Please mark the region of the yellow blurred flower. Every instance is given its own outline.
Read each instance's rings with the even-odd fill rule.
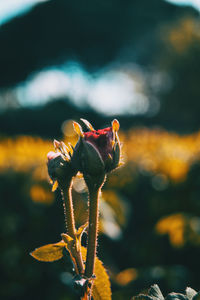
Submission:
[[[34,184],[30,189],[30,195],[33,201],[36,202],[47,204],[52,204],[52,203],[54,199],[54,194],[49,191],[45,190],[42,186]]]
[[[163,235],[164,234],[168,234],[171,244],[176,247],[180,247],[184,246],[185,242],[184,234],[187,221],[183,214],[175,214],[165,217],[163,217],[156,225],[156,230],[159,234]]]

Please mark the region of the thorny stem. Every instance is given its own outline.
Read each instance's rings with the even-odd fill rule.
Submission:
[[[75,223],[74,218],[74,214],[72,198],[71,191],[72,193],[72,180],[70,183],[66,185],[59,183],[59,185],[61,189],[61,193],[63,201],[64,213],[65,217],[66,233],[70,235],[71,237],[75,239],[76,233]]]
[[[96,253],[97,244],[98,224],[98,214],[99,198],[100,190],[102,190],[98,187],[99,188],[90,189],[89,187],[89,225],[88,238],[87,253],[86,262],[85,275],[87,278],[91,278],[94,273],[94,268]]]
[[[79,247],[80,249],[77,249],[76,237],[76,233],[75,222],[73,205],[72,196],[72,179],[68,184],[64,184],[60,181],[59,184],[61,191],[63,202],[64,212],[65,218],[66,230],[67,234],[71,236],[74,240],[74,249],[73,254],[76,265],[77,266],[75,266],[79,274],[83,274],[84,272],[84,266],[82,258],[81,251],[81,247]]]

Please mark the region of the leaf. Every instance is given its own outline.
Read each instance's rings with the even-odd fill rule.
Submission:
[[[196,294],[193,298],[193,300],[200,300],[200,292],[196,293]]]
[[[62,241],[54,244],[49,244],[36,249],[32,252],[29,254],[32,256],[36,259],[40,261],[48,262],[52,262],[61,259],[63,256],[63,249],[65,245],[66,244]]]
[[[193,298],[197,293],[195,290],[189,287],[187,287],[186,290],[186,294],[188,299],[190,300],[194,299]]]
[[[138,295],[133,297],[131,300],[152,300],[154,299],[150,296],[142,294],[140,294]]]
[[[56,190],[58,187],[58,181],[57,180],[53,183],[52,188],[52,192],[56,191]]]
[[[158,299],[160,300],[164,300],[164,298],[162,294],[158,285],[157,284],[153,284],[155,285],[151,286],[148,292],[148,295],[152,297],[154,300]]]
[[[164,299],[169,300],[187,300],[187,297],[185,295],[178,293],[173,293],[175,292],[168,294],[166,298]]]
[[[65,233],[62,233],[61,236],[64,243],[65,248],[67,249],[73,259],[73,254],[75,249],[78,249],[78,240],[76,236],[75,239],[76,240],[69,235]]]
[[[84,223],[86,224],[81,225],[78,229],[76,233],[76,236],[78,241],[77,246],[79,246],[78,250],[79,249],[80,250],[81,245],[81,241],[83,233],[84,233],[88,226],[88,222]]]
[[[86,222],[86,223],[80,226],[77,231],[77,235],[78,239],[80,235],[81,237],[83,233],[87,228],[88,226],[88,222]]]
[[[94,299],[95,300],[111,300],[111,287],[109,278],[104,267],[103,266],[102,262],[96,257],[95,262],[95,271],[94,271],[96,278],[95,278],[92,290],[92,296]],[[82,247],[81,248],[82,255],[84,260],[86,260],[86,248]]]

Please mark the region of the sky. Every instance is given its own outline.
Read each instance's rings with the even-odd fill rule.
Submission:
[[[44,2],[49,1],[51,0],[0,0],[0,25],[6,22],[19,15],[27,12],[28,11],[35,5]],[[191,5],[195,7],[200,10],[200,0],[166,0],[166,1],[177,4],[182,5]]]
[[[200,0],[167,0],[168,2],[177,4],[178,5],[191,5],[195,7],[196,9],[200,10]]]
[[[81,106],[87,105],[101,113],[108,115],[123,114],[144,114],[148,111],[149,105],[149,101],[143,91],[143,80],[141,74],[137,69],[133,67],[133,74],[128,74],[118,70],[105,70],[93,77],[83,69],[81,65],[76,62],[71,62],[58,68],[57,66],[38,71],[37,73],[31,75],[26,81],[15,87],[11,92],[15,94],[19,102],[22,106],[26,106],[43,104],[51,99],[61,97],[68,97],[73,100],[74,105]],[[0,26],[15,17],[26,13],[31,10],[34,6],[50,0],[0,0]],[[165,0],[179,5],[192,5],[200,10],[200,0]]]
[[[1,25],[11,20],[12,18],[25,13],[29,11],[33,6],[39,3],[40,3],[48,1],[49,0],[0,0],[0,25]]]

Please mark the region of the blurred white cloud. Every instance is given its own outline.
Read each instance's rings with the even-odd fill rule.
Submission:
[[[167,0],[165,1],[169,2],[179,5],[190,5],[194,7],[199,10],[200,10],[200,0]]]
[[[6,22],[7,22],[18,15],[22,14],[28,11],[35,5],[39,3],[48,1],[50,0],[0,0],[0,25],[1,25]]]
[[[43,104],[51,99],[67,97],[76,105],[80,107],[87,105],[97,111],[106,115],[127,114],[143,114],[147,112],[149,105],[148,97],[147,99],[142,88],[142,76],[137,76],[136,74],[132,77],[124,71],[117,70],[113,70],[102,72],[93,76],[88,73],[77,63],[70,63],[59,68],[50,68],[37,73],[25,82],[16,87],[15,90],[19,103],[24,106]]]

